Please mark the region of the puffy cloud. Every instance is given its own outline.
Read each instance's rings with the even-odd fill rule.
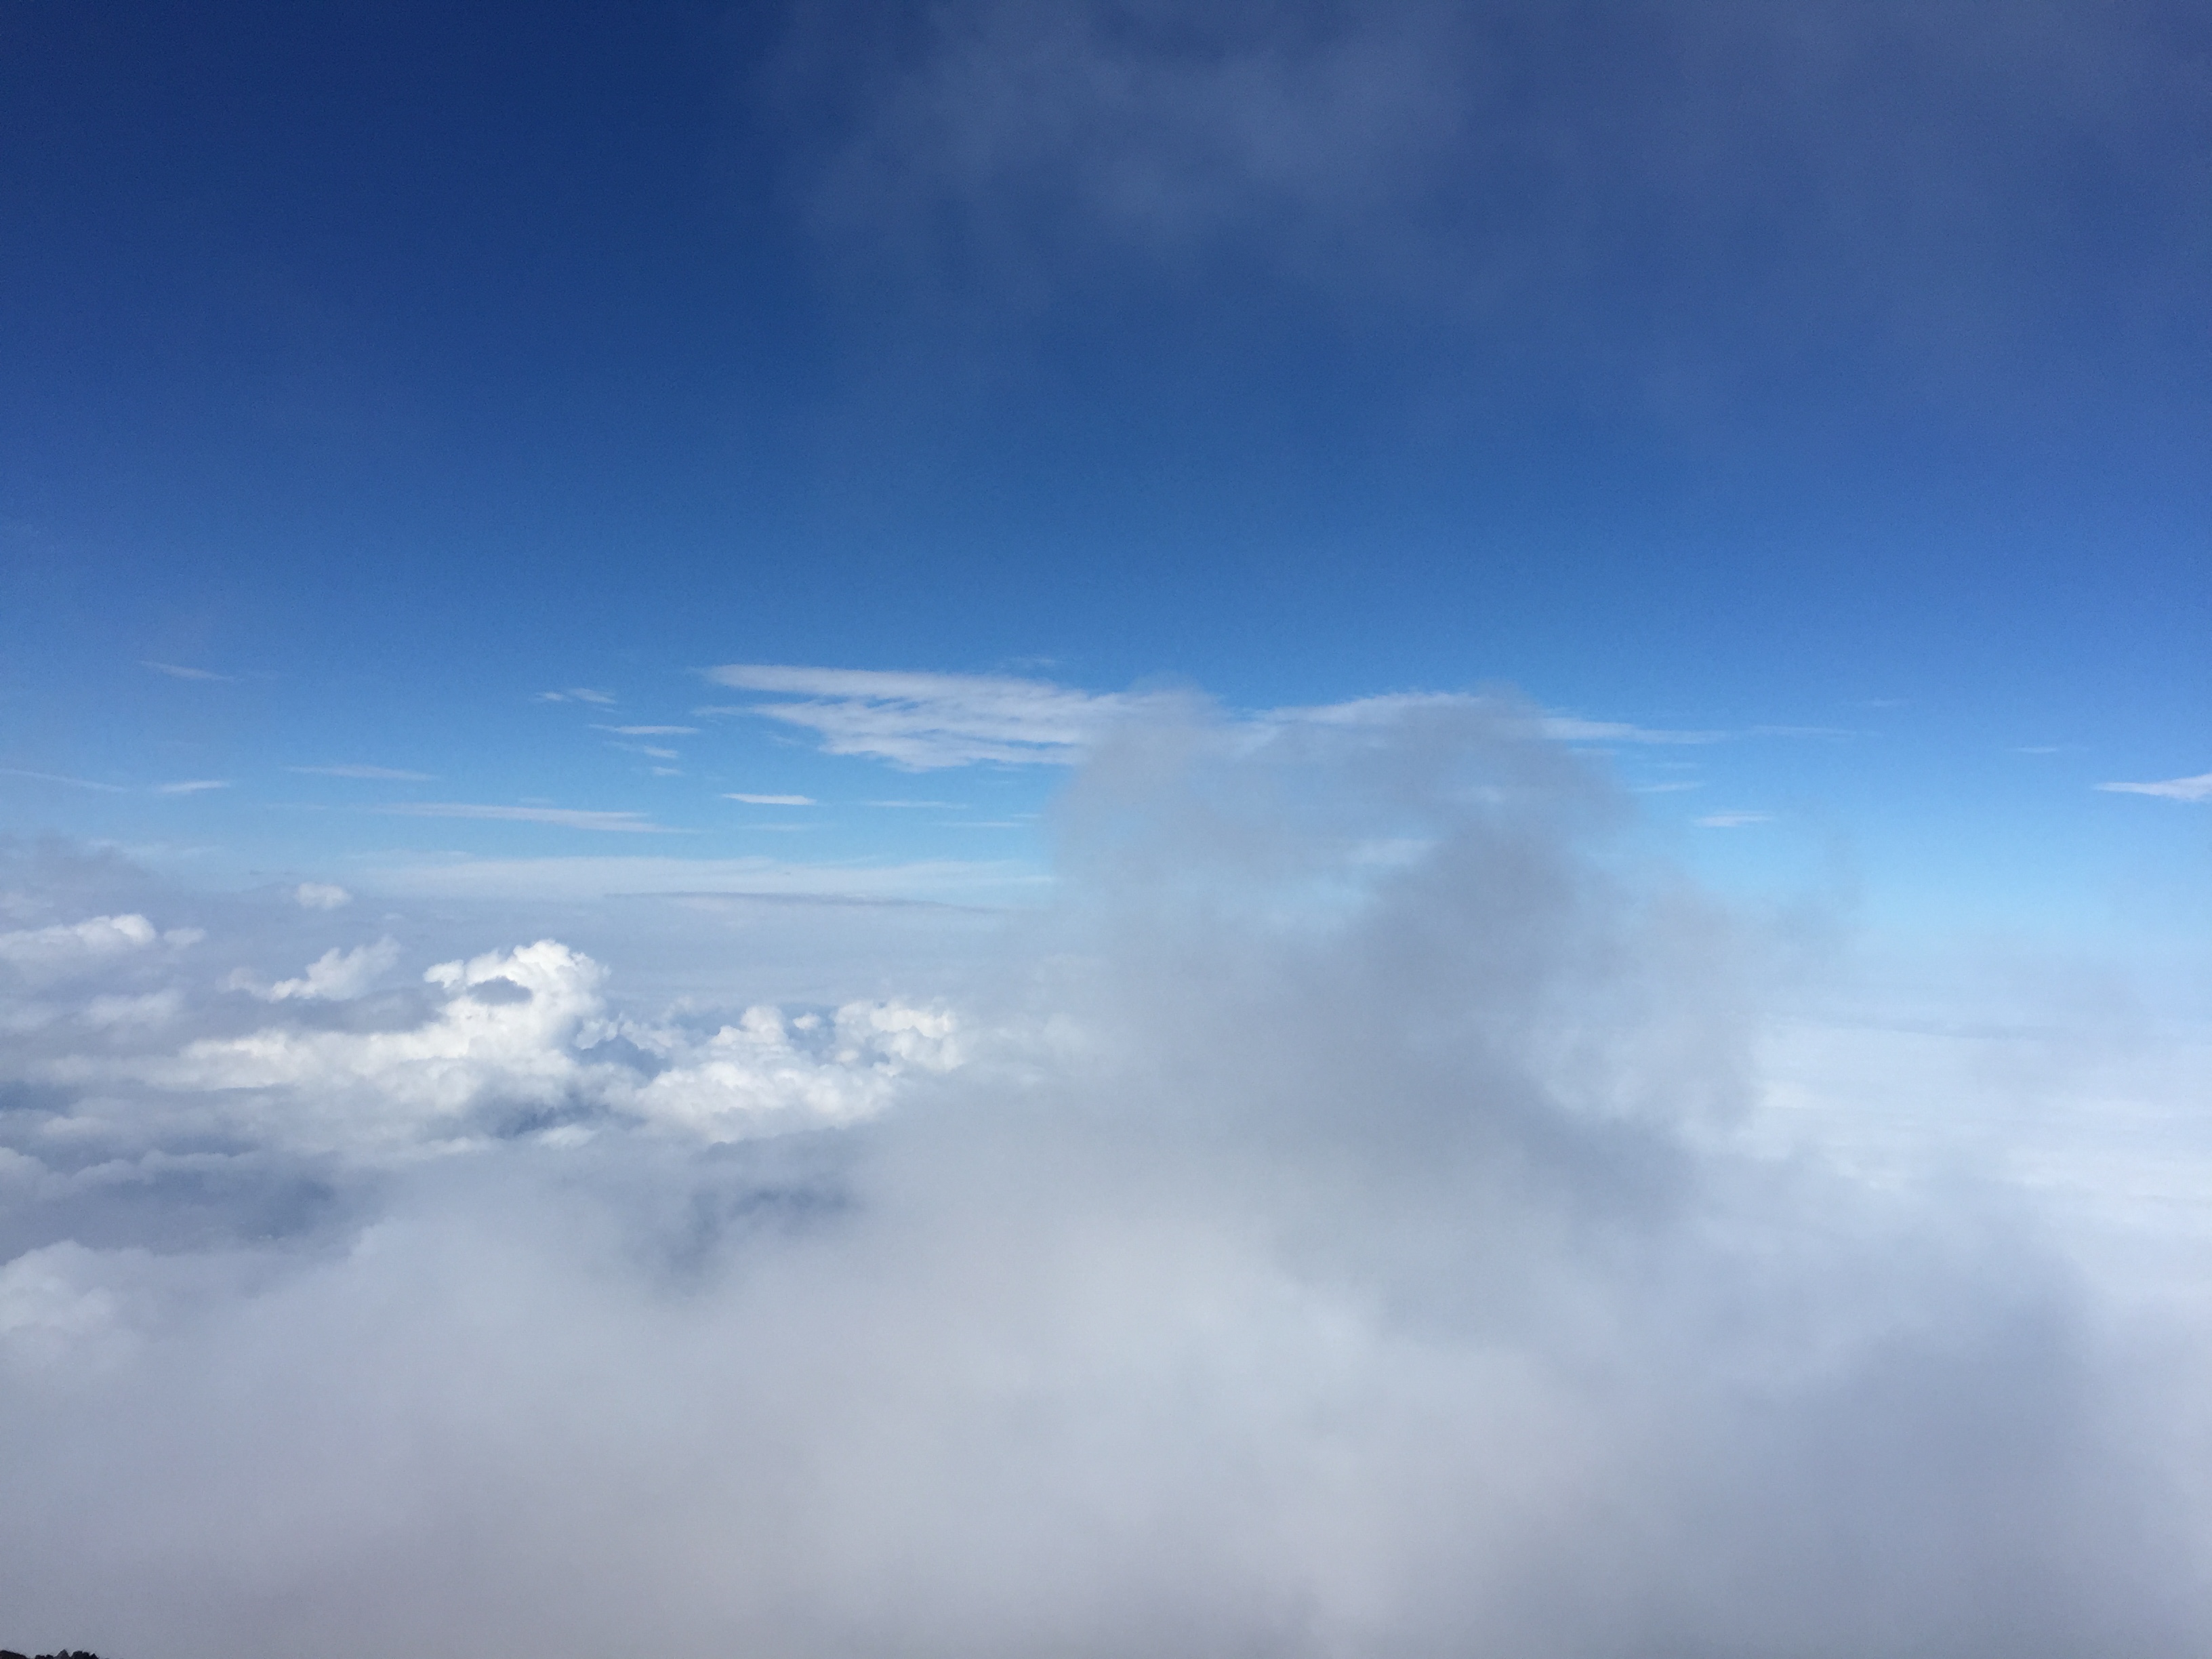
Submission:
[[[905,1072],[945,1073],[962,1063],[962,1038],[951,1012],[898,1004],[852,1003],[838,1009],[830,1022],[811,1013],[787,1021],[780,1009],[757,1006],[701,1043],[678,1044],[668,1032],[631,1031],[641,1046],[680,1058],[625,1099],[626,1107],[656,1122],[679,1127],[713,1141],[744,1138],[768,1127],[850,1122],[874,1115],[888,1107]]]
[[[301,976],[260,988],[243,969],[233,975],[229,983],[271,1002],[294,999],[343,1000],[361,996],[397,963],[400,952],[397,941],[389,938],[348,951],[334,946],[308,966]]]

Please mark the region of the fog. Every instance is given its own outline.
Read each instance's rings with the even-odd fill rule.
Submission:
[[[1960,1091],[1805,1013],[1832,967],[1833,936],[1725,904],[1650,854],[1607,773],[1496,706],[1409,706],[1370,726],[1234,727],[1160,708],[1103,742],[1058,805],[1056,896],[1033,910],[769,905],[745,927],[711,907],[556,913],[400,906],[326,882],[240,895],[193,894],[86,848],[16,848],[0,884],[6,1075],[0,1103],[0,1639],[132,1656],[707,1653],[981,1655],[2107,1656],[2193,1651],[2207,1639],[2203,1308],[2184,1288],[2203,1232],[2100,1180],[2097,1150],[2187,1170],[2191,1050],[2135,1030],[2137,1117],[2026,1145],[2008,1099],[2065,1107],[2000,1065]]]

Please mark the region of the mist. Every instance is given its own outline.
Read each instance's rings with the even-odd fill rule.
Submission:
[[[1235,726],[1163,703],[1103,739],[1057,805],[1055,897],[992,919],[865,908],[758,931],[694,935],[787,955],[673,975],[647,935],[577,914],[610,959],[503,914],[399,907],[334,885],[198,896],[83,848],[16,849],[5,884],[0,1130],[0,1638],[137,1656],[706,1653],[950,1655],[2108,1656],[2192,1651],[2207,1638],[2203,1307],[2169,1291],[2199,1243],[2185,1229],[2099,1254],[2072,1213],[1984,1141],[1968,1154],[1939,1132],[2014,1086],[1996,1073],[1978,1099],[1895,1093],[1911,1076],[1776,1060],[1826,936],[1723,903],[1651,852],[1603,762],[1571,754],[1504,704],[1409,705],[1368,725]],[[1939,1127],[1879,1164],[1845,1152],[1899,1122]],[[875,925],[904,942],[872,959],[851,930]]]

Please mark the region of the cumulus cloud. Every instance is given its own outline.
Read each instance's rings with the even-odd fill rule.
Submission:
[[[362,996],[398,961],[399,948],[396,941],[388,938],[348,951],[334,946],[308,966],[301,976],[260,987],[244,970],[233,975],[230,984],[267,1000],[346,1000]]]
[[[996,970],[957,1004],[892,995],[636,1012],[615,1002],[611,967],[550,938],[434,962],[415,983],[336,1005],[313,998],[182,1012],[186,1025],[9,1057],[1,1122],[0,1606],[107,1651],[383,1653],[455,1646],[577,1656],[640,1645],[670,1653],[1466,1655],[2162,1655],[2200,1647],[2206,1631],[2203,1302],[2133,1299],[2072,1261],[2023,1190],[1953,1162],[1870,1180],[1776,1127],[1762,1079],[1768,944],[1686,883],[1618,854],[1626,799],[1522,714],[1447,705],[1376,723],[1251,727],[1170,710],[1099,740],[1060,806],[1062,898],[1006,926]],[[1893,1103],[1888,1089],[1833,1103],[1840,1119]]]
[[[2187,802],[2195,802],[2212,799],[2212,772],[2203,775],[2154,782],[2108,782],[2097,785],[2098,789],[2108,792],[2133,793]]]

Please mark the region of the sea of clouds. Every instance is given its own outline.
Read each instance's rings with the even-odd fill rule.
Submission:
[[[2036,1183],[1997,1142],[2002,1072],[1953,1098],[1777,1038],[1820,933],[1738,914],[1634,850],[1627,800],[1594,767],[1492,708],[1411,706],[1389,722],[1262,732],[1158,714],[1103,742],[1060,804],[1057,896],[1003,918],[788,905],[750,933],[690,911],[687,950],[784,953],[723,975],[609,959],[486,910],[387,903],[328,882],[198,894],[87,848],[15,847],[0,879],[0,1640],[139,1656],[516,1654],[1577,1656],[2175,1655],[2209,1639],[2205,1322],[2185,1191],[2118,1247],[2081,1217],[2142,1214],[2125,1186],[2085,1206]],[[852,942],[872,916],[897,944],[876,958]]]

